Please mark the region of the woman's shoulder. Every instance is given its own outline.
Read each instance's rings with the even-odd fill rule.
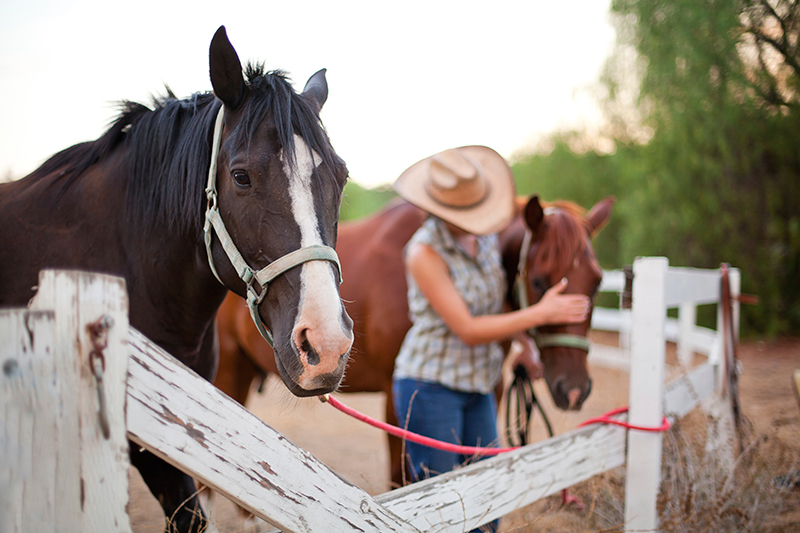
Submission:
[[[424,244],[434,248],[438,248],[441,242],[441,238],[436,223],[436,219],[430,216],[412,236],[405,247],[406,252],[412,247],[420,244]]]

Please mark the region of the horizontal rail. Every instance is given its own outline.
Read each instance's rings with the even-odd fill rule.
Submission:
[[[619,293],[623,291],[626,283],[626,279],[624,271],[620,270],[604,270],[602,279],[598,291],[603,292],[615,292]]]
[[[616,426],[592,426],[575,430],[459,469],[385,494],[375,498],[388,509],[403,517],[409,517],[409,522],[421,529],[457,533],[479,526],[592,477],[624,464],[626,449],[626,430]],[[680,419],[714,391],[714,368],[706,364],[689,373],[674,380],[665,386],[665,412],[673,419]]]
[[[714,391],[715,383],[715,368],[713,364],[705,363],[668,383],[665,387],[665,399],[664,412],[674,420],[682,419]]]
[[[625,430],[616,426],[593,426],[572,431],[560,436],[472,464],[454,471],[389,492],[376,498],[383,505],[423,531],[435,531],[445,533],[462,533],[491,521],[582,481],[623,464],[625,460]]]
[[[718,303],[720,299],[721,273],[717,270],[703,270],[690,268],[670,267],[667,272],[665,294],[665,304],[667,308],[673,308],[684,303],[693,303],[697,305]]]
[[[356,530],[367,532],[413,532],[417,530],[375,501],[361,489],[344,480],[309,453],[295,446],[279,433],[151,342],[134,328],[130,328],[130,349],[127,418],[128,435],[131,440],[287,533]]]
[[[686,303],[694,303],[695,305],[714,304],[718,303],[720,298],[721,274],[719,270],[703,269],[684,267],[669,267],[666,275],[665,303],[667,308],[674,308]],[[621,270],[604,270],[599,292],[612,292],[621,293],[625,288],[625,273]]]

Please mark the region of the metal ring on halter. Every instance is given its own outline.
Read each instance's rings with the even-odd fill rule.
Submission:
[[[246,300],[251,317],[262,337],[267,341],[270,346],[273,346],[273,337],[270,331],[264,326],[263,322],[258,314],[258,307],[263,300],[267,292],[267,288],[263,287],[260,295],[257,294],[252,284],[253,280],[252,279],[247,288],[247,296]]]

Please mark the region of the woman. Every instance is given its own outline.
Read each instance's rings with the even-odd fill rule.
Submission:
[[[398,195],[431,214],[410,240],[405,250],[409,308],[413,325],[407,334],[395,364],[393,391],[398,421],[410,431],[448,442],[472,446],[497,446],[495,389],[500,379],[504,355],[499,342],[511,338],[522,340],[524,349],[515,364],[524,364],[533,377],[540,377],[541,367],[524,331],[544,324],[581,322],[587,319],[590,303],[585,295],[561,295],[566,286],[566,280],[551,288],[536,305],[517,311],[502,313],[506,282],[496,233],[513,219],[515,189],[511,171],[504,159],[492,149],[480,145],[447,150],[420,161],[405,171],[394,184]],[[469,458],[408,442],[406,451],[409,469],[415,481],[451,470]]]

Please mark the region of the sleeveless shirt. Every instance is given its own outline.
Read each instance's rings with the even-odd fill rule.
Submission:
[[[500,379],[504,355],[499,342],[469,346],[454,334],[434,310],[410,274],[406,273],[408,288],[409,315],[413,325],[407,334],[395,363],[394,379],[408,378],[437,383],[458,391],[487,393],[491,392]],[[502,267],[497,235],[478,236],[476,257],[471,257],[458,243],[441,220],[431,216],[412,237],[405,249],[419,242],[430,246],[447,264],[451,279],[473,316],[496,314],[502,310],[506,286],[505,273]]]

